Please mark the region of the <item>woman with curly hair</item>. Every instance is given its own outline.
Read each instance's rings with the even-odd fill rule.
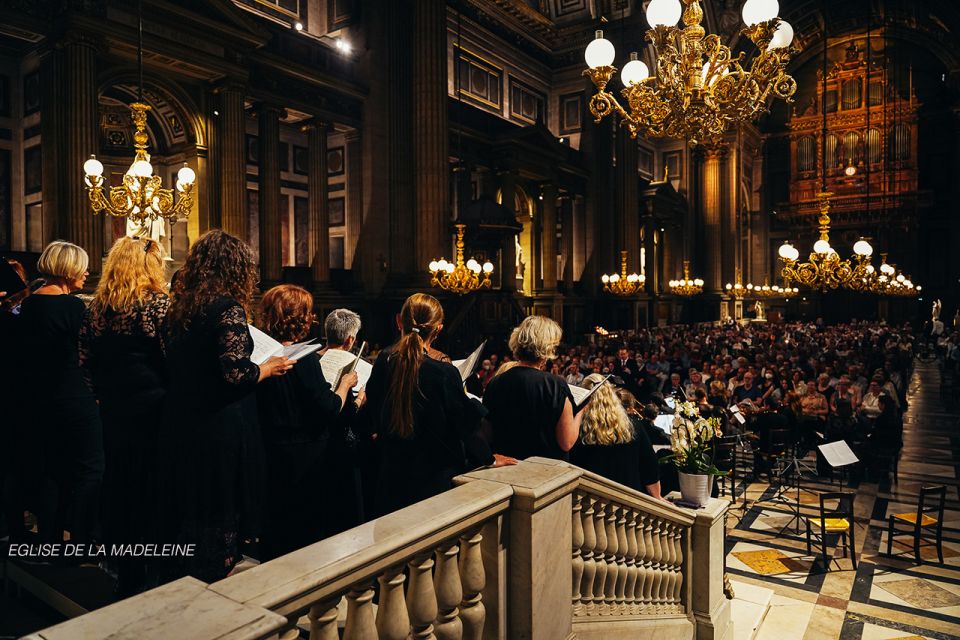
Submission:
[[[166,392],[166,369],[161,342],[161,331],[169,305],[165,278],[164,257],[160,244],[148,239],[121,237],[113,245],[104,263],[100,280],[81,327],[79,346],[80,365],[87,385],[97,396],[103,428],[106,467],[104,479],[104,535],[107,543],[136,543],[153,541],[156,498],[156,450],[161,402]],[[119,560],[117,591],[120,597],[132,596],[145,586],[147,564],[142,559],[125,557]]]
[[[605,383],[605,377],[599,374],[592,374],[584,380],[583,387],[589,389],[601,385],[593,394],[583,412],[578,445],[571,451],[571,462],[583,468],[658,499],[661,497],[657,461],[648,437],[642,429],[635,429],[621,401],[610,384]]]
[[[286,373],[295,363],[283,357],[273,357],[258,365],[249,360],[254,346],[248,327],[250,309],[257,280],[257,266],[248,244],[217,228],[201,236],[191,248],[173,286],[165,336],[169,382],[165,423],[170,435],[163,444],[171,448],[166,453],[174,467],[168,522],[176,527],[180,542],[196,544],[196,555],[185,559],[187,573],[208,583],[225,577],[240,559],[240,544],[260,534],[264,473],[263,447],[257,418],[256,389],[258,382]]]
[[[317,489],[331,486],[337,480],[326,473],[332,463],[327,458],[328,444],[342,408],[346,405],[350,391],[357,383],[356,371],[343,375],[334,392],[324,377],[318,355],[310,354],[297,362],[287,375],[267,380],[257,388],[259,419],[264,442],[267,466],[267,510],[261,547],[263,562],[316,542],[330,530],[330,520],[336,516],[322,500],[327,491]],[[261,329],[285,345],[302,341],[309,333],[314,320],[312,295],[297,285],[283,284],[272,288],[265,293],[261,302]]]
[[[508,343],[517,364],[507,371],[498,373],[488,384],[483,401],[489,412],[494,449],[519,459],[535,456],[566,459],[578,436],[582,413],[574,413],[571,393],[564,378],[544,371],[546,363],[556,357],[556,349],[562,337],[562,330],[556,322],[544,316],[528,316],[512,332]]]
[[[376,506],[377,514],[386,514],[443,492],[452,487],[452,478],[472,467],[490,464],[512,464],[513,460],[491,454],[489,446],[479,433],[479,422],[484,412],[481,405],[466,396],[460,374],[453,365],[430,356],[432,344],[442,330],[444,315],[440,303],[430,295],[418,293],[407,298],[396,320],[400,335],[396,343],[379,354],[367,385],[367,402],[365,408],[381,449]]]

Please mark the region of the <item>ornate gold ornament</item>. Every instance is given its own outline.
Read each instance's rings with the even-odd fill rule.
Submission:
[[[464,224],[456,224],[457,233],[455,262],[449,262],[444,258],[430,262],[428,266],[431,273],[431,285],[456,294],[461,295],[475,291],[481,288],[490,288],[491,284],[490,276],[494,268],[492,263],[488,261],[482,265],[472,258],[464,263]]]
[[[669,291],[673,294],[687,297],[699,294],[703,291],[704,282],[701,278],[690,279],[690,264],[688,260],[683,260],[683,278],[676,280],[670,280],[668,284]]]
[[[168,220],[171,224],[187,218],[193,206],[193,190],[196,173],[184,163],[177,175],[176,190],[162,187],[162,177],[154,175],[148,151],[148,135],[146,131],[146,119],[150,106],[141,102],[130,104],[135,131],[134,135],[135,157],[120,185],[110,186],[108,194],[104,192],[103,164],[92,155],[83,165],[90,204],[94,215],[103,212],[116,217],[126,217],[139,226],[140,233],[148,233],[149,223],[161,218]]]
[[[631,296],[641,292],[645,283],[645,276],[634,273],[630,274],[627,273],[627,265],[628,253],[625,249],[620,252],[621,258],[621,273],[605,274],[601,276],[604,291],[619,296]]]
[[[657,51],[655,75],[650,76],[647,66],[633,53],[621,72],[626,110],[607,88],[617,68],[612,65],[616,55],[614,47],[599,31],[584,53],[589,69],[584,71],[598,89],[588,106],[597,124],[607,115],[618,114],[634,138],[639,134],[651,138],[668,137],[688,140],[691,145],[717,143],[728,127],[751,121],[768,110],[767,103],[770,97],[792,102],[798,83],[785,71],[789,60],[798,50],[792,47],[793,28],[777,16],[779,6],[777,0],[748,0],[743,9],[745,27],[741,32],[757,46],[758,51],[745,70],[746,59],[743,52],[734,57],[716,34],[707,34],[701,24],[703,13],[699,0],[683,0],[682,17],[684,28],[675,26],[681,17],[681,0],[652,0],[646,11],[647,21],[652,27],[646,35]]]

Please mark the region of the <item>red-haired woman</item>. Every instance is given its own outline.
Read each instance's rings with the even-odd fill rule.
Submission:
[[[242,241],[216,228],[200,237],[192,247],[174,283],[167,317],[166,348],[169,382],[165,423],[169,435],[164,454],[175,471],[167,524],[175,526],[180,542],[196,544],[196,555],[185,560],[185,572],[209,583],[225,577],[240,559],[240,544],[260,534],[264,478],[263,450],[257,418],[255,386],[264,379],[286,373],[295,363],[283,357],[273,357],[258,365],[249,360],[254,346],[248,327],[250,309],[257,280],[257,268],[251,249]]]
[[[329,530],[329,519],[335,516],[322,502],[323,495],[331,490],[330,483],[337,481],[324,472],[329,466],[327,450],[331,432],[352,388],[357,384],[357,374],[353,372],[342,377],[335,392],[324,378],[317,354],[310,354],[297,362],[287,375],[267,380],[257,388],[258,409],[267,462],[267,512],[261,544],[262,560],[268,560],[316,542]],[[285,345],[301,341],[307,337],[314,319],[312,295],[300,286],[285,284],[271,288],[264,294],[261,304],[261,329]]]
[[[381,456],[375,511],[381,516],[450,489],[453,477],[474,466],[513,463],[512,459],[491,454],[489,446],[479,433],[479,421],[484,411],[481,405],[467,398],[459,372],[454,366],[429,356],[434,341],[442,329],[444,316],[440,303],[433,296],[417,293],[407,298],[396,320],[401,335],[395,344],[381,352],[376,361],[368,384],[366,410],[378,439]]]

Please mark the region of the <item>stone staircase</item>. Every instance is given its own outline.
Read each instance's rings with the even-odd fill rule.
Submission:
[[[773,590],[748,583],[731,580],[735,596],[731,603],[731,618],[733,622],[733,640],[754,640],[770,608],[770,604],[774,594]]]

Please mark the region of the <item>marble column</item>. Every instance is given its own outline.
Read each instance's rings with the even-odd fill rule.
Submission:
[[[350,269],[356,270],[360,267],[357,258],[357,249],[364,218],[363,203],[363,163],[361,131],[355,129],[345,134],[345,147],[347,176],[346,225],[345,266]]]
[[[516,277],[517,273],[516,262],[517,257],[515,234],[511,232],[504,235],[501,247],[501,290],[511,292],[516,291]],[[515,221],[515,204],[516,174],[508,169],[500,174],[501,182],[501,204],[513,214]]]
[[[702,222],[705,242],[705,291],[709,293],[722,293],[722,238],[721,215],[722,202],[721,161],[723,154],[722,149],[706,149],[702,176],[703,182],[703,224]]]
[[[217,161],[219,172],[219,211],[211,213],[210,220],[212,226],[219,226],[225,231],[247,241],[251,240],[250,235],[246,191],[246,135],[245,90],[240,83],[226,83],[216,90],[219,100],[215,142],[218,146]]]
[[[328,286],[330,278],[329,249],[329,223],[327,209],[328,198],[327,183],[327,123],[315,119],[305,127],[308,137],[308,199],[311,269],[311,277],[314,290]]]
[[[102,257],[104,250],[104,215],[94,216],[90,208],[82,168],[83,164],[90,155],[98,151],[98,133],[99,119],[97,96],[97,75],[95,43],[84,35],[69,36],[63,48],[64,92],[70,98],[64,102],[64,132],[66,139],[64,163],[66,193],[64,206],[58,213],[66,219],[61,218],[58,228],[66,231],[66,239],[84,248],[89,256],[89,271],[95,274],[100,272]]]
[[[557,215],[557,185],[547,183],[543,186],[542,191],[543,199],[541,233],[542,290],[546,293],[554,293],[557,288],[557,246],[556,237]]]
[[[563,257],[563,265],[562,278],[565,290],[568,294],[572,292],[575,254],[575,239],[574,197],[566,196],[561,201],[561,250]]]
[[[445,254],[448,178],[447,79],[446,0],[418,0],[413,7],[414,20],[413,121],[415,204],[417,223],[415,241],[417,247],[415,269],[421,269],[438,256]]]
[[[640,226],[638,168],[638,154],[637,141],[631,137],[625,126],[617,129],[617,164],[615,193],[617,209],[618,226],[615,230],[618,250],[628,250],[628,273],[639,273],[640,247]]]
[[[258,122],[259,174],[259,255],[261,282],[266,285],[275,284],[280,281],[282,272],[282,258],[280,213],[280,146],[279,125],[282,109],[272,105],[260,105],[257,112]]]

